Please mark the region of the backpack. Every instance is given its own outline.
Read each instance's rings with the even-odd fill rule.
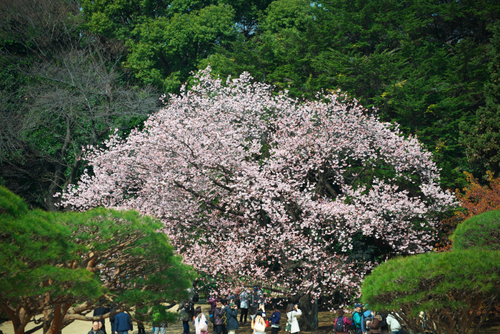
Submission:
[[[335,332],[345,332],[345,323],[344,318],[346,317],[337,317],[335,321]]]
[[[221,316],[222,324],[226,326],[227,326],[228,322],[227,316],[226,314],[226,310],[224,307],[224,309]]]
[[[388,325],[386,320],[386,316],[384,314],[380,313],[381,318],[382,316],[381,326],[380,326],[382,330],[388,330]]]

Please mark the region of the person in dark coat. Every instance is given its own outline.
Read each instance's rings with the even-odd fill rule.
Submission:
[[[239,326],[237,318],[238,313],[237,308],[237,307],[234,303],[230,303],[228,308],[226,308],[227,326],[227,328],[228,334],[235,334],[235,330],[239,329]]]
[[[210,309],[209,313],[210,321],[215,325],[214,321],[213,314],[214,311],[217,306],[216,307],[218,301],[220,300],[216,298],[211,295],[210,295],[208,300],[207,301],[208,304],[210,304]]]
[[[109,318],[111,330],[111,334],[115,334],[113,333],[114,325],[114,320],[115,314],[114,314],[109,317]],[[111,304],[109,308],[111,313],[116,312],[116,306],[113,304]]]
[[[114,327],[113,332],[114,330],[114,334],[128,334],[128,331],[133,331],[133,327],[130,315],[129,314],[124,312],[120,312],[115,315]]]
[[[110,308],[107,308],[102,306],[97,308],[93,311],[93,316],[101,316],[110,312]],[[100,321],[102,324],[101,330],[105,333],[103,334],[107,334],[106,332],[105,323],[105,319],[100,320]]]
[[[216,304],[216,308],[213,311],[213,315],[214,321],[213,321],[216,334],[221,334],[223,330],[222,313],[223,315],[223,307],[222,303],[218,301]]]
[[[191,312],[192,304],[188,301],[190,300],[184,300],[179,306],[177,311],[180,312],[180,316],[183,323],[183,334],[189,334],[189,321],[192,321],[193,317],[193,313],[192,315]]]

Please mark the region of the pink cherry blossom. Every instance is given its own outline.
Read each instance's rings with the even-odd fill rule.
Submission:
[[[197,74],[198,83],[190,89],[169,97],[166,106],[147,120],[143,130],[135,130],[124,141],[115,134],[100,147],[88,148],[86,158],[93,170],[85,173],[77,185],[69,188],[63,195],[63,204],[82,211],[97,206],[130,208],[161,219],[173,244],[186,262],[218,282],[220,289],[257,282],[265,286],[278,286],[287,294],[310,293],[314,296],[327,295],[339,290],[350,296],[358,296],[360,282],[374,264],[354,261],[343,254],[353,248],[353,236],[360,234],[379,239],[392,248],[395,254],[415,254],[431,250],[440,213],[455,205],[454,196],[439,187],[439,173],[430,155],[414,137],[405,138],[394,125],[380,122],[373,110],[367,110],[340,93],[320,95],[313,101],[290,99],[285,92],[275,94],[269,85],[253,82],[247,73],[226,82],[213,78],[209,68]]]

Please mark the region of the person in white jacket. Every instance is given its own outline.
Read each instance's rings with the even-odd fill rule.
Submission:
[[[393,314],[389,314],[386,318],[386,321],[391,330],[391,334],[399,334],[399,332],[401,328],[401,326],[397,319],[395,318]]]
[[[205,316],[202,311],[200,306],[199,306],[197,307],[196,307],[193,320],[196,332],[196,334],[202,334],[202,332],[208,332],[208,325],[207,320]]]
[[[289,303],[287,306],[286,312],[288,320],[288,323],[290,323],[290,333],[292,334],[300,332],[300,330],[297,318],[298,316],[302,315],[302,311],[298,308],[299,304],[293,304]]]

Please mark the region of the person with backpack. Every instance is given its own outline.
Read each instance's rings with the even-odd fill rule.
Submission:
[[[362,319],[361,326],[362,332],[363,334],[367,334],[369,331],[369,329],[366,324],[367,324],[367,321],[371,320],[372,317],[371,312],[370,310],[366,310],[367,306],[366,304],[363,308],[365,309],[363,313],[362,314]]]
[[[390,334],[389,331],[389,327],[387,321],[387,316],[385,314],[381,313],[379,313],[382,318],[381,325],[381,330],[382,330],[381,334]]]
[[[184,300],[179,306],[177,311],[180,312],[180,318],[183,323],[183,334],[189,334],[189,322],[193,315],[191,313],[191,304],[188,300]]]
[[[352,317],[355,329],[356,334],[363,334],[362,329],[363,314],[362,313],[362,305],[358,303],[355,304],[355,309]]]
[[[337,318],[335,318],[333,332],[337,334],[349,334],[348,329],[352,324],[352,323],[348,318],[344,316],[344,312],[342,308],[337,311]]]

